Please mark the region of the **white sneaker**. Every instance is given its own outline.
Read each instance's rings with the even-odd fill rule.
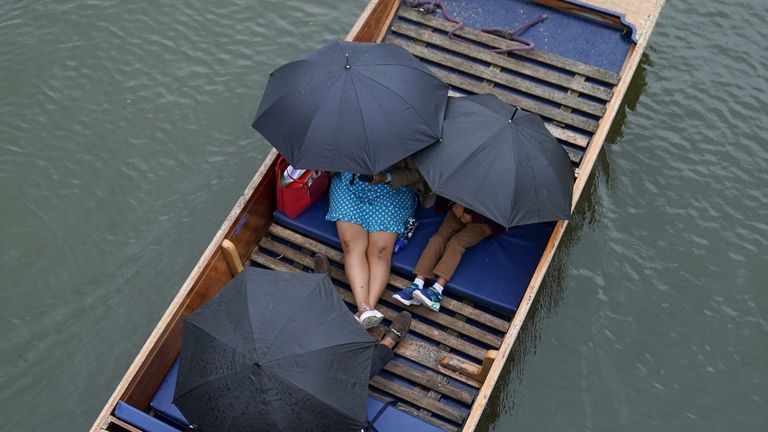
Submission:
[[[369,309],[361,313],[357,318],[362,327],[367,330],[368,329],[378,325],[381,323],[384,317],[378,310],[373,309]]]

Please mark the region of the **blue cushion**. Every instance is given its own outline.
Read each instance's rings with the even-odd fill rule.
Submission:
[[[390,405],[373,424],[379,432],[442,432],[443,430]],[[371,419],[377,414],[380,408],[385,404],[369,395],[368,400],[368,418]]]
[[[497,238],[488,238],[465,252],[460,265],[447,287],[446,292],[476,301],[477,303],[505,313],[512,313],[516,310],[533,274],[554,227],[555,223],[540,223],[513,227]],[[294,221],[276,210],[275,217],[279,224],[336,248],[341,248],[335,224],[325,220],[329,202],[326,195]],[[419,208],[416,213],[419,224],[407,248],[393,256],[392,267],[407,277],[411,277],[413,268],[429,239],[438,229],[445,215],[430,209]]]
[[[115,417],[128,423],[129,424],[146,432],[180,432],[180,430],[171,426],[128,404],[122,401],[118,401],[114,414]]]
[[[155,411],[159,415],[164,418],[179,425],[186,426],[190,423],[173,403],[174,394],[177,378],[179,366],[179,359],[177,358],[170,369],[151,401],[150,405]]]

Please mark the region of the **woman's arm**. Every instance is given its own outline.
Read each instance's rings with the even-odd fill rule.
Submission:
[[[411,185],[423,181],[423,178],[416,168],[412,168],[407,167],[403,168],[395,168],[390,170],[389,173],[391,177],[391,186],[396,189]]]

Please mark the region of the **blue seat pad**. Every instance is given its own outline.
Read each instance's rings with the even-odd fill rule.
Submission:
[[[549,222],[513,227],[497,238],[488,238],[465,252],[459,267],[444,292],[473,300],[480,304],[505,313],[513,313],[517,308],[528,285],[555,225]],[[331,246],[342,249],[334,223],[325,220],[329,203],[327,194],[293,221],[279,211],[275,211],[275,219],[281,225]],[[421,253],[431,236],[437,231],[443,220],[445,214],[420,207],[415,214],[419,224],[406,249],[393,255],[392,268],[407,278],[412,277],[412,271]]]
[[[167,424],[152,416],[122,401],[118,401],[117,405],[114,412],[115,417],[133,426],[146,432],[180,432],[180,430]]]
[[[189,421],[185,418],[178,408],[173,403],[173,401],[179,366],[179,360],[178,357],[169,370],[154,396],[149,405],[161,416],[181,426],[185,426],[189,425]]]
[[[380,432],[443,432],[443,430],[409,414],[406,413],[390,405],[382,414],[373,425]],[[380,408],[385,404],[369,395],[368,400],[368,418],[371,419],[377,414]]]
[[[157,414],[162,417],[171,420],[180,426],[186,427],[189,423],[173,403],[173,397],[178,374],[179,362],[177,358],[159,387],[150,404]],[[401,432],[405,431],[418,432],[437,432],[442,430],[434,426],[393,407],[387,408],[375,424],[376,428],[381,432]],[[141,411],[127,405],[128,408],[123,407],[121,412],[128,412],[128,416],[131,420],[121,417],[117,417],[149,432],[174,432],[178,430],[169,426]],[[368,396],[368,418],[372,419],[384,404],[375,398]],[[168,429],[152,429],[140,426],[132,421],[159,423]],[[153,427],[160,427],[152,423]]]

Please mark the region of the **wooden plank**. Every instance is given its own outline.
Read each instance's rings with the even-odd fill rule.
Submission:
[[[268,230],[269,233],[277,236],[297,245],[304,247],[314,252],[324,255],[330,260],[343,264],[343,254],[335,249],[303,236],[277,224],[273,223]],[[455,312],[468,317],[468,318],[501,331],[506,331],[510,323],[506,321],[455,300],[445,295],[441,307]],[[396,275],[390,275],[389,284],[400,289],[404,288],[410,284],[410,282]]]
[[[390,372],[414,382],[439,393],[464,403],[468,405],[472,404],[475,395],[452,385],[449,382],[444,376],[429,370],[425,371],[418,371],[414,369],[397,362],[391,361],[386,364],[384,369]]]
[[[450,38],[446,35],[435,33],[424,28],[399,22],[394,22],[390,29],[392,32],[406,36],[470,57],[546,82],[584,93],[605,101],[609,100],[613,89],[574,79],[574,77],[510,57],[502,55]]]
[[[447,356],[457,357],[447,354],[434,346],[412,337],[408,336],[399,342],[395,348],[395,352],[399,355],[423,366],[476,388],[480,388],[482,383],[472,378],[464,376],[454,371],[444,367],[440,364],[443,358]],[[383,329],[375,329],[371,332],[378,340],[383,334]]]
[[[430,309],[423,307],[415,307],[411,308],[406,308],[413,314],[427,318],[437,323],[453,329],[476,340],[483,342],[494,348],[498,348],[502,342],[501,338],[443,313],[436,312]],[[288,258],[310,268],[314,265],[313,258],[287,245],[276,242],[270,238],[264,237],[260,243],[261,247]],[[331,269],[331,276],[336,279],[348,284],[346,274],[341,270],[332,266]],[[402,307],[405,306],[395,300],[391,291],[385,290],[382,296],[382,299],[392,304]]]
[[[374,376],[371,380],[370,384],[374,387],[384,391],[416,405],[424,408],[443,417],[458,423],[462,423],[470,411],[453,407],[449,407],[430,398],[426,398],[417,392],[378,376]]]
[[[620,78],[618,74],[540,50],[535,49],[530,51],[517,51],[512,54],[528,58],[601,81],[614,85],[618,83]],[[521,44],[491,35],[472,28],[465,27],[454,34],[495,48],[504,49],[523,46]],[[412,8],[401,6],[397,13],[400,17],[432,27],[447,32],[454,28],[455,24],[441,18],[421,13]]]
[[[578,147],[585,148],[587,147],[591,137],[577,133],[545,120],[545,125],[550,132],[557,139],[574,145]],[[467,93],[463,92],[458,92],[454,89],[449,89],[449,97],[462,97]]]
[[[411,331],[422,335],[458,350],[472,357],[480,360],[484,359],[487,351],[475,345],[453,336],[421,322],[417,320],[413,320],[411,326]],[[250,256],[253,261],[272,269],[284,271],[301,271],[291,265],[275,259],[259,251]],[[375,308],[383,314],[385,318],[392,321],[399,313],[381,304]],[[339,294],[345,302],[354,305],[355,301],[352,292],[339,287],[336,287]]]
[[[590,132],[594,131],[597,126],[597,122],[593,120],[585,119],[572,114],[562,112],[558,108],[547,106],[524,97],[505,91],[500,91],[481,82],[465,78],[453,73],[448,72],[437,68],[430,68],[433,73],[446,84],[479,94],[488,93],[493,93],[503,101],[548,118],[568,124]]]
[[[545,121],[545,125],[550,133],[557,139],[574,145],[581,148],[586,148],[590,140],[590,138],[586,136],[579,134],[556,125],[550,122]]]
[[[462,59],[446,53],[418,45],[400,38],[387,38],[387,42],[404,48],[417,57],[493,82],[525,93],[563,105],[569,106],[598,117],[604,113],[604,107],[600,104],[576,97],[567,93],[535,83],[529,80],[520,78],[480,64]],[[581,119],[577,118],[569,122],[576,122]]]

